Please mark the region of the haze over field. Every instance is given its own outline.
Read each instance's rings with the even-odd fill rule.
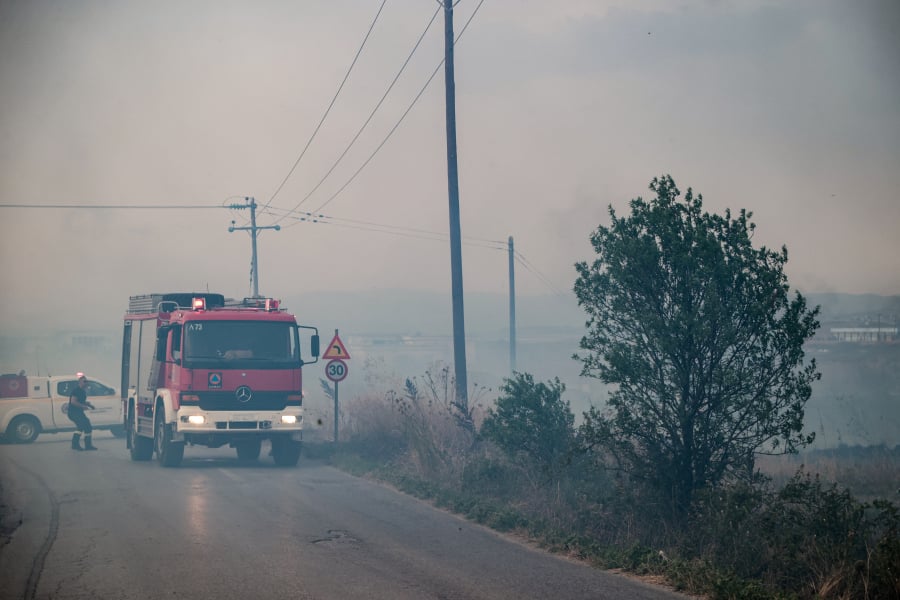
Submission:
[[[506,291],[506,239],[510,234],[534,271],[520,268],[519,293],[570,292],[576,262],[590,257],[589,233],[606,218],[608,203],[622,209],[664,171],[704,194],[709,211],[754,210],[759,244],[789,246],[791,283],[806,291],[899,294],[900,80],[895,76],[900,52],[900,8],[894,1],[568,1],[463,0],[456,8],[456,33],[479,7],[455,50],[462,231],[469,238],[463,257],[466,292]],[[43,205],[220,206],[253,195],[262,206],[260,225],[278,223],[286,228],[260,238],[260,291],[285,298],[307,292],[398,288],[449,292],[447,241],[423,239],[414,230],[447,232],[443,71],[438,74],[392,137],[344,191],[333,196],[388,134],[443,57],[442,18],[439,14],[395,86],[334,172],[311,194],[376,105],[438,6],[432,1],[392,0],[386,4],[345,86],[303,159],[274,198],[334,95],[380,4],[366,1],[308,2],[5,2],[0,5],[0,196],[4,204]],[[3,209],[1,299],[3,328],[28,329],[61,304],[74,308],[64,316],[99,325],[122,310],[128,294],[207,288],[238,297],[249,293],[249,236],[226,231],[232,219],[244,225],[249,211]],[[293,207],[329,216],[317,225],[283,216]]]
[[[247,225],[249,211],[223,208],[253,196],[260,205],[259,225],[283,227],[259,238],[260,292],[284,299],[304,322],[354,335],[449,335],[451,326],[443,71],[438,74],[380,150],[376,151],[443,58],[442,18],[434,1],[388,0],[328,116],[308,145],[380,6],[381,2],[107,2],[0,2],[0,209],[4,233],[0,240],[0,329],[4,335],[3,366],[51,369],[67,369],[72,347],[54,337],[97,331],[114,341],[130,294],[207,289],[238,298],[251,294],[249,236],[227,228]],[[577,261],[592,259],[589,234],[608,219],[608,204],[623,213],[654,176],[670,172],[680,186],[702,192],[708,211],[753,210],[757,245],[788,246],[790,284],[805,292],[900,295],[900,78],[900,6],[889,0],[623,1],[462,0],[455,9],[457,35],[472,16],[455,50],[463,261],[467,334],[492,345],[490,353],[473,346],[469,367],[498,377],[506,371],[507,236],[515,237],[520,337],[536,330],[547,336],[520,359],[540,377],[569,376],[583,404],[595,397],[571,359],[584,319],[571,292]],[[116,342],[111,341],[94,367],[116,378]],[[421,44],[377,111],[373,110],[424,30]]]

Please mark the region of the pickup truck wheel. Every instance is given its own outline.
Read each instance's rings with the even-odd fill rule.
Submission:
[[[21,415],[14,418],[9,425],[6,432],[7,437],[16,443],[24,444],[33,442],[38,437],[41,428],[39,422],[35,417],[28,415]]]
[[[248,440],[246,441],[236,442],[235,446],[238,458],[245,461],[254,461],[259,458],[261,451],[261,440]]]
[[[301,442],[281,438],[283,439],[272,439],[272,454],[274,461],[277,466],[282,466],[289,467],[297,465],[301,453],[302,445]]]
[[[156,420],[155,441],[155,449],[157,456],[157,460],[160,465],[166,467],[175,467],[179,466],[183,458],[184,450],[184,442],[173,442],[171,439],[171,430],[165,422],[164,413],[161,408]]]
[[[128,446],[132,461],[147,461],[152,458],[153,450],[153,440],[148,438],[137,435],[133,410],[129,411],[127,430],[128,440]]]

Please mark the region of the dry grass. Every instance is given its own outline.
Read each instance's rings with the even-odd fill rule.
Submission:
[[[774,456],[763,456],[757,462],[757,466],[762,473],[771,478],[776,487],[780,487],[798,472],[818,475],[823,482],[834,483],[849,490],[859,501],[868,502],[877,499],[885,499],[896,503],[900,502],[900,446],[893,449],[881,446],[874,447],[844,447],[827,450],[808,451],[797,455]]]

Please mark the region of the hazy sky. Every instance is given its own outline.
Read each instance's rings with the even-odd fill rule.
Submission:
[[[658,174],[671,173],[680,187],[700,191],[709,211],[753,210],[758,244],[788,246],[790,282],[805,292],[900,293],[900,4],[891,0],[679,1],[485,0],[456,48],[460,202],[464,245],[464,279],[466,292],[506,292],[507,256],[476,241],[516,239],[516,247],[550,285],[520,266],[516,288],[525,295],[572,289],[575,262],[593,258],[587,236],[606,219],[609,203],[623,210]],[[283,189],[272,199],[327,108],[380,4],[379,0],[188,1],[0,1],[0,204],[221,205],[249,195],[279,211],[259,214],[259,225],[268,225],[304,199],[330,168],[375,106],[438,7],[435,0],[389,0],[331,113]],[[2,208],[0,321],[6,330],[40,317],[38,298],[120,315],[130,294],[207,288],[233,296],[249,295],[250,236],[226,230],[233,219],[243,226],[250,213],[225,210],[47,210]],[[356,179],[321,210],[330,223],[310,224],[288,217],[259,237],[261,293],[284,297],[314,291],[390,288],[449,291],[449,244],[414,236],[448,230],[443,75],[441,71],[394,134]],[[402,76],[343,161],[298,210],[314,211],[342,187],[393,127],[443,56],[443,17],[439,14]],[[479,0],[460,0],[454,14],[458,33]],[[375,231],[382,224],[403,228],[398,235]]]

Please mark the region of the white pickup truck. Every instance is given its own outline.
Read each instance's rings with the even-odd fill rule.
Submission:
[[[69,394],[78,385],[75,374],[62,376],[0,375],[0,433],[4,434],[7,440],[18,443],[29,443],[34,441],[40,433],[55,433],[75,430],[75,425],[67,416]],[[89,379],[86,391],[89,402],[94,405],[96,409],[86,411],[94,429],[109,430],[118,437],[124,436],[121,398],[116,389],[96,379]]]

